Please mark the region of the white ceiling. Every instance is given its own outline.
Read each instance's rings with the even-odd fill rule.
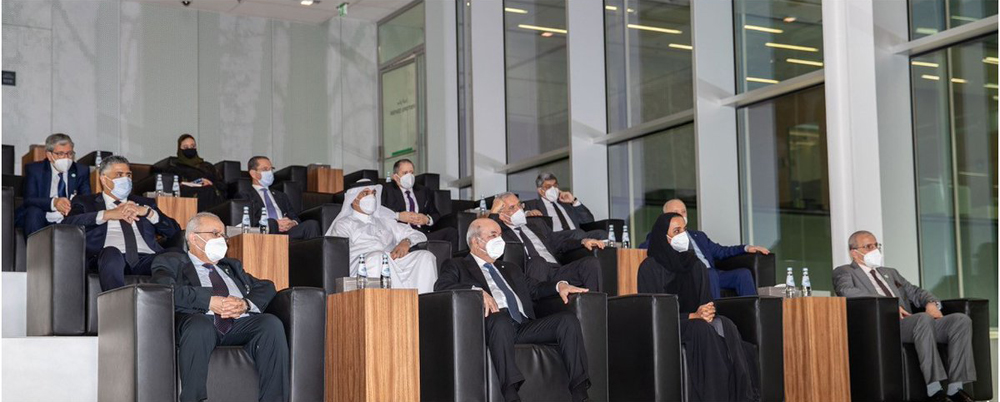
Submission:
[[[332,18],[338,18],[337,6],[345,2],[349,3],[347,18],[358,19],[370,21],[378,21],[414,0],[326,0],[316,1],[313,5],[307,6],[301,5],[299,0],[190,0],[189,6],[184,6],[180,0],[129,0],[141,3],[193,9],[246,16],[260,17],[312,24],[320,24]]]

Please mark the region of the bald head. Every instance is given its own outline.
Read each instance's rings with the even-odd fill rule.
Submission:
[[[485,261],[490,262],[495,261],[486,252],[485,247],[487,242],[501,235],[501,229],[498,223],[491,219],[487,218],[480,218],[471,222],[467,234],[466,239],[469,246],[470,252]]]
[[[675,213],[687,218],[687,211],[686,206],[682,200],[678,199],[671,199],[664,204],[663,209],[663,213]]]

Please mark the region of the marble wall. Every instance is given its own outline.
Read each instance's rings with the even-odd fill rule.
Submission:
[[[201,155],[210,161],[233,160],[244,162],[252,155],[270,155],[276,165],[324,163],[350,171],[377,167],[377,100],[376,23],[336,18],[319,26],[111,0],[3,0],[3,69],[17,71],[17,86],[3,86],[3,144],[13,144],[18,157],[53,131],[72,135],[80,154],[100,149],[122,154],[137,162],[152,163],[174,154],[177,135],[187,132],[197,136]]]

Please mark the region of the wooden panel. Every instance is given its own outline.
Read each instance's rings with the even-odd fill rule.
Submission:
[[[320,166],[314,167],[310,166],[307,175],[307,190],[311,192],[327,193],[331,194],[341,192],[344,188],[343,171],[340,169],[333,169],[328,167]]]
[[[175,220],[180,225],[181,229],[186,229],[186,222],[197,213],[197,198],[187,197],[157,196],[156,199],[157,206],[163,214]]]
[[[98,169],[95,169],[90,172],[90,183],[92,191],[95,194],[103,192],[103,186],[100,180],[99,181],[100,173]]]
[[[802,297],[783,300],[783,331],[784,353],[785,396],[787,402],[808,401],[850,401],[850,390],[846,312],[846,300],[841,297]]]
[[[30,163],[41,161],[46,159],[46,155],[45,146],[39,144],[29,145],[29,150],[22,158],[22,176],[24,173],[24,166]]]
[[[645,259],[647,255],[647,250],[643,249],[618,249],[618,294],[619,296],[637,293],[637,276],[638,268]]]
[[[326,372],[325,401],[332,402],[418,401],[420,393],[419,382],[419,343],[417,293],[412,289],[364,289],[329,295],[327,307]]]
[[[272,234],[248,233],[235,236],[228,240],[228,250],[226,256],[232,258],[239,259],[242,263],[245,271],[259,279],[267,279],[273,281],[277,291],[288,288],[288,235]]]

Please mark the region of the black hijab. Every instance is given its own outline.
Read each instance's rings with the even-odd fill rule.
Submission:
[[[681,215],[673,213],[666,213],[657,218],[651,232],[647,258],[639,268],[638,279],[639,293],[665,293],[674,294],[678,296],[679,309],[683,316],[696,310],[700,306],[711,301],[707,269],[697,257],[691,246],[687,251],[681,252],[676,251],[668,242],[667,236],[671,220]]]

